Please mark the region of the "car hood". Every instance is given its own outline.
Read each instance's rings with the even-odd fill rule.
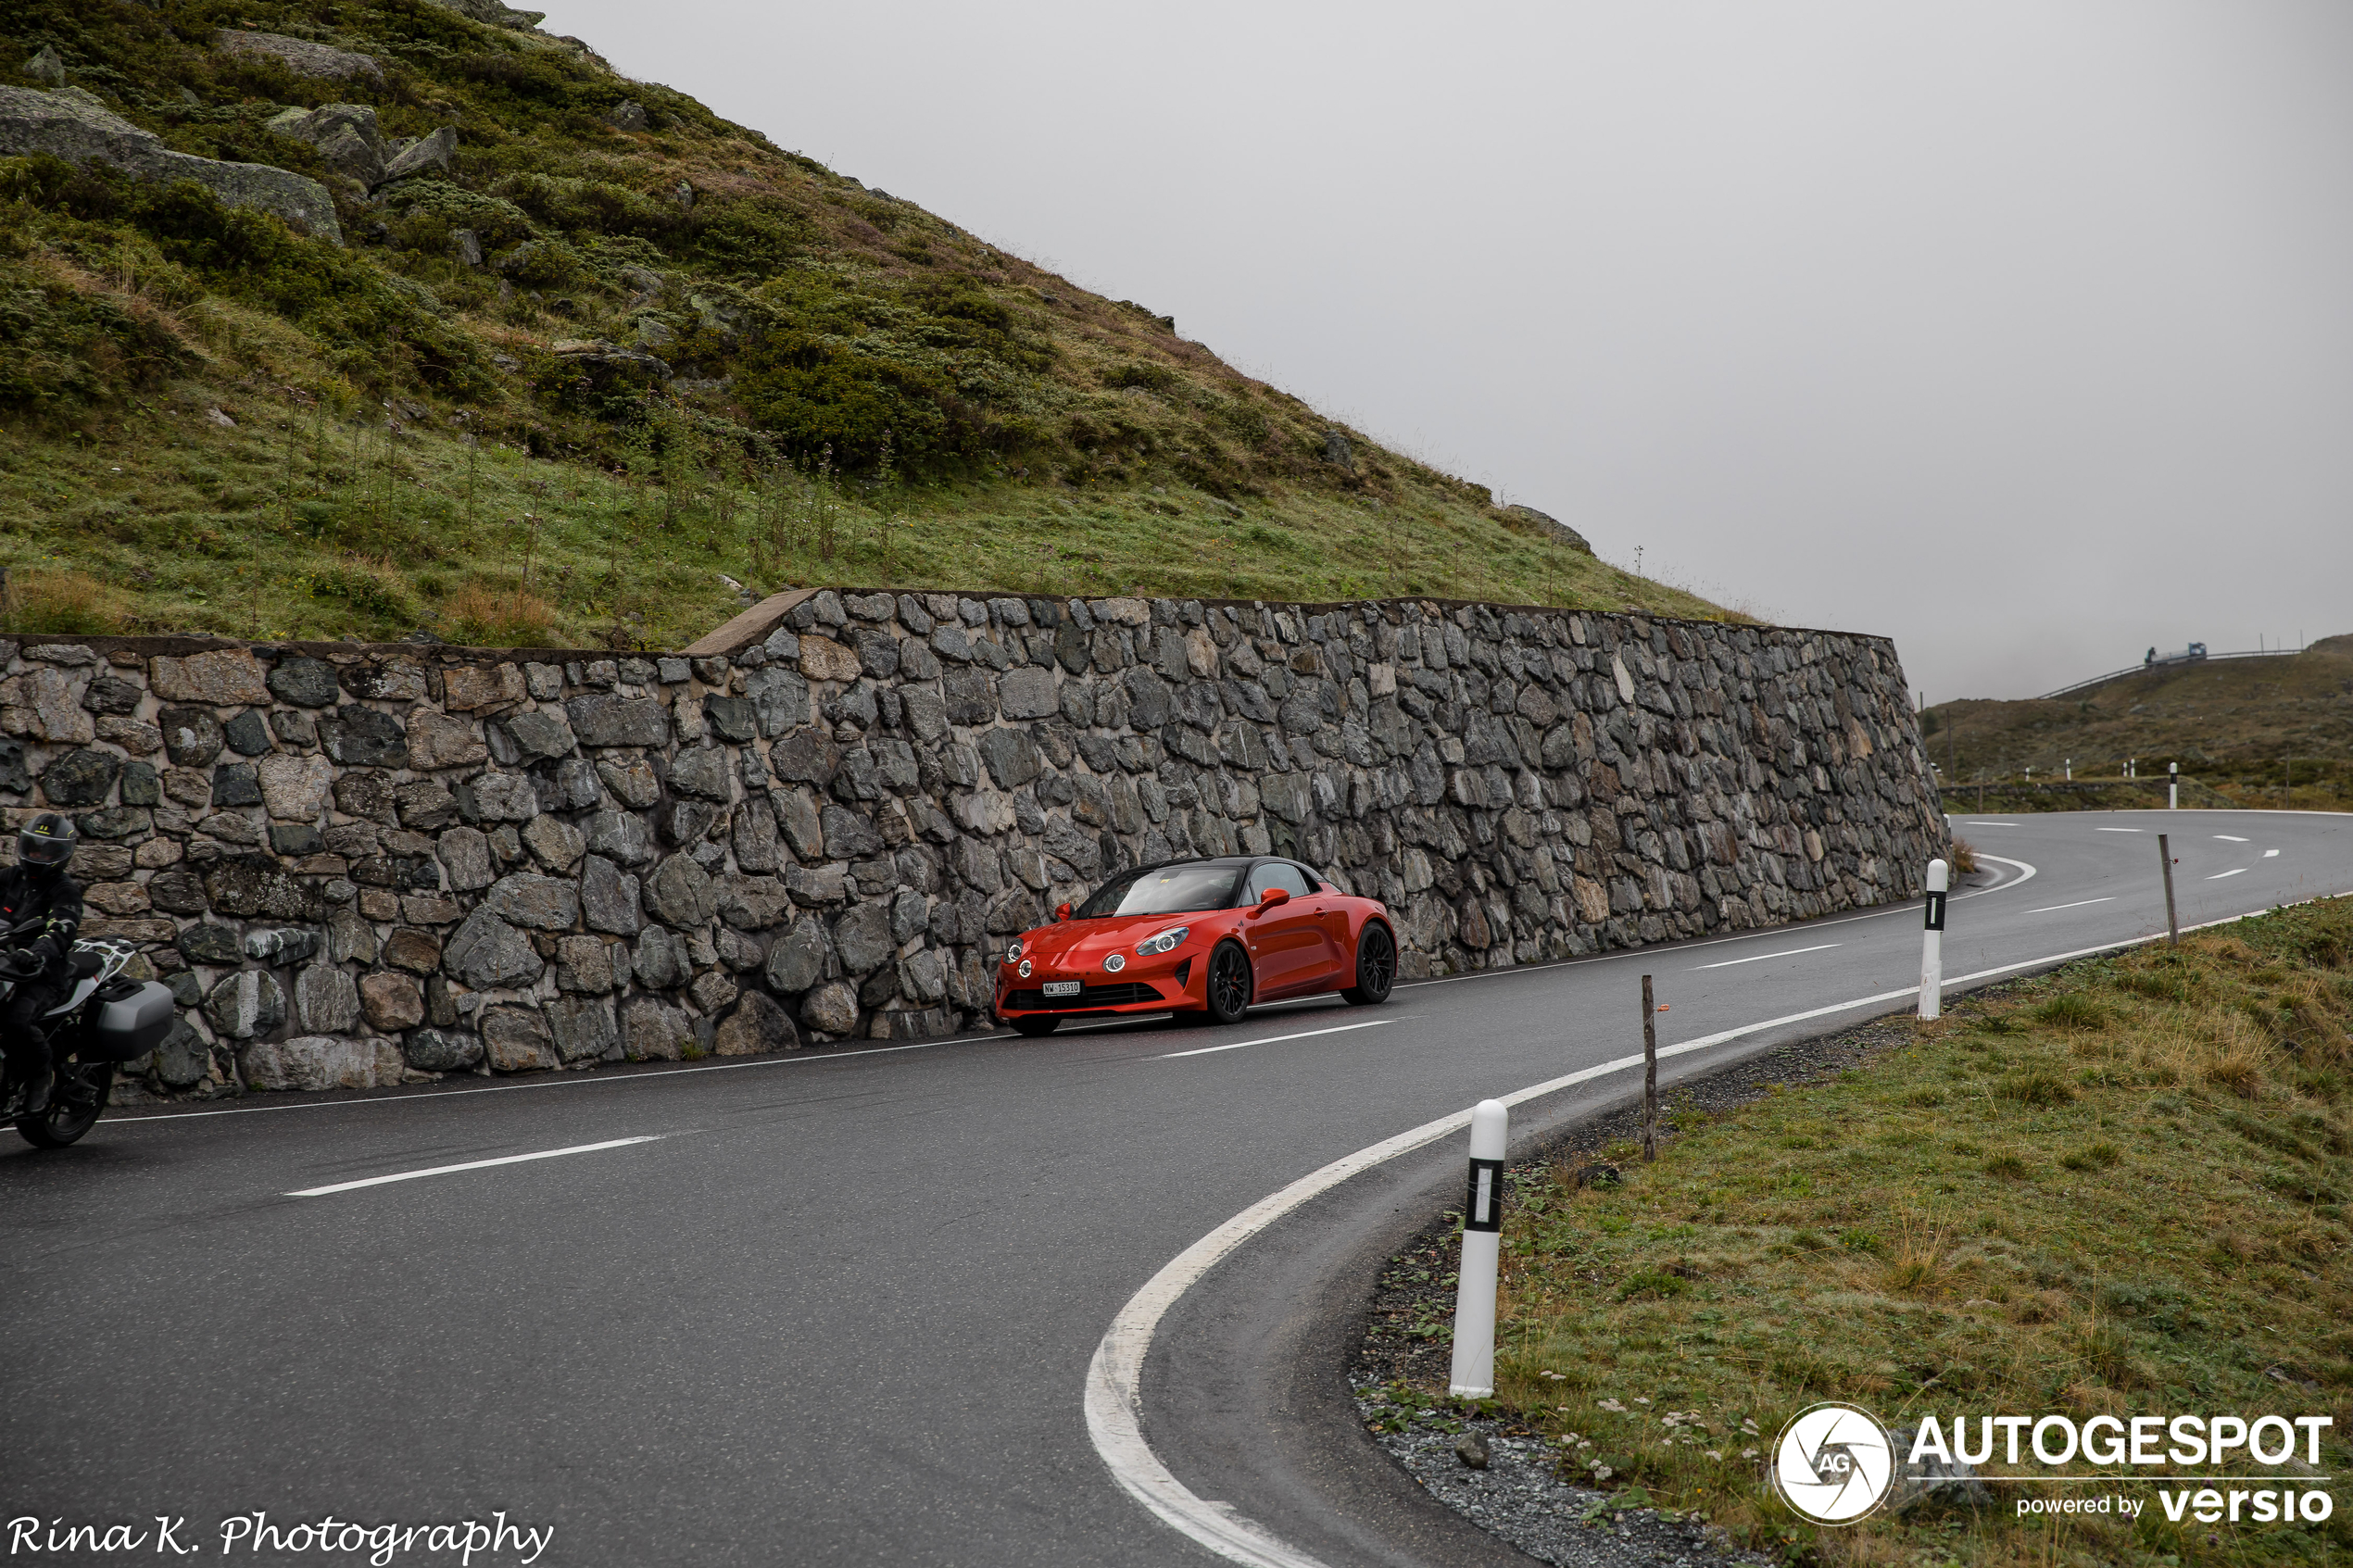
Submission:
[[[1210,916],[1156,915],[1063,922],[1034,930],[1022,936],[1024,956],[1033,960],[1038,969],[1055,968],[1075,971],[1100,970],[1105,958],[1116,951],[1134,959],[1134,945],[1165,929],[1198,922]]]

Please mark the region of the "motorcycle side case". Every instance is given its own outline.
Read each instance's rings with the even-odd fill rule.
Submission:
[[[126,1061],[144,1055],[159,1045],[170,1032],[176,1016],[176,999],[167,987],[154,981],[135,984],[119,981],[108,985],[94,1000],[91,1026],[77,1053],[84,1060]]]

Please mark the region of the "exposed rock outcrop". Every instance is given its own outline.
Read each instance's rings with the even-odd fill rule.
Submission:
[[[1506,515],[1533,525],[1541,532],[1573,549],[1588,555],[1594,554],[1591,545],[1579,532],[1547,514],[1524,505],[1513,505],[1504,508]]]
[[[95,163],[122,169],[137,177],[162,182],[190,179],[212,191],[223,203],[271,212],[303,231],[340,245],[343,239],[331,197],[318,182],[290,171],[263,165],[218,161],[172,151],[154,133],[138,128],[74,90],[52,93],[0,86],[0,156],[47,154],[78,164]]]
[[[434,4],[479,22],[521,31],[534,31],[545,18],[545,12],[512,9],[496,0],[431,0]]]
[[[337,81],[359,77],[382,80],[382,62],[368,55],[340,50],[309,41],[271,33],[223,29],[215,35],[215,46],[227,53],[266,56],[277,58],[299,73]]]
[[[374,108],[362,105],[336,102],[312,109],[288,108],[268,121],[271,132],[314,144],[336,171],[371,190],[393,181],[432,171],[447,171],[454,160],[457,143],[454,130],[445,126],[422,138],[410,142],[383,137]]]

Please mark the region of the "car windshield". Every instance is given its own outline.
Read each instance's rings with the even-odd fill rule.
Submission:
[[[1077,919],[1204,911],[1232,907],[1240,867],[1228,863],[1192,862],[1141,869],[1118,876],[1095,892],[1075,913]]]

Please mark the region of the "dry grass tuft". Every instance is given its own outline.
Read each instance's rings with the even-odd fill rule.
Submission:
[[[83,573],[69,570],[32,569],[8,575],[5,617],[9,632],[105,636],[123,633],[129,621],[127,608],[120,593]]]
[[[467,583],[449,596],[443,612],[454,640],[487,647],[539,647],[548,646],[557,617],[552,608],[544,600],[527,592],[495,588],[477,583]]]

